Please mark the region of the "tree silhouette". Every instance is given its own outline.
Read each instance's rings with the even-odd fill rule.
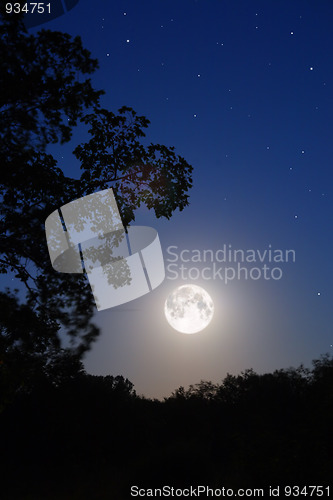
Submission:
[[[125,226],[135,219],[135,209],[143,203],[154,210],[157,217],[170,217],[178,207],[181,211],[188,203],[187,191],[191,186],[191,166],[172,149],[161,145],[143,146],[140,142],[150,121],[124,106],[117,115],[99,107],[100,90],[94,90],[89,76],[98,67],[98,63],[82,45],[81,38],[44,29],[36,34],[28,34],[20,16],[0,13],[0,49],[3,56],[0,62],[0,161],[3,173],[0,185],[1,200],[0,273],[8,275],[7,285],[12,289],[0,292],[0,308],[7,311],[0,319],[1,338],[0,349],[1,373],[6,373],[7,381],[14,358],[23,367],[23,358],[38,370],[46,371],[51,359],[61,347],[60,338],[67,338],[73,356],[82,356],[99,333],[92,320],[95,309],[91,290],[84,275],[61,274],[52,269],[45,239],[44,221],[55,210],[75,199],[107,187],[113,187]],[[72,130],[79,120],[89,126],[91,140],[75,149],[75,153],[81,162],[83,171],[80,180],[66,176],[53,157],[46,153],[46,146],[51,143],[70,141]],[[19,387],[20,383],[13,374],[12,387]],[[25,384],[34,378],[26,377]],[[34,355],[36,363],[30,361]]]
[[[82,77],[93,73],[98,67],[98,60],[91,58],[90,52],[83,47],[79,36],[73,38],[68,34],[47,30],[42,30],[34,35],[27,32],[23,22],[24,14],[6,14],[2,8],[0,15],[0,49],[3,56],[0,62],[0,130],[2,162],[10,152],[14,157],[20,156],[24,150],[31,152],[32,147],[38,151],[44,150],[45,145],[59,141],[63,143],[70,139],[72,130],[87,108],[97,103],[100,95],[105,92],[93,90],[89,77],[82,81]]]
[[[176,155],[173,147],[168,147],[158,144],[151,144],[146,147],[140,142],[145,136],[144,130],[150,123],[146,117],[137,115],[135,111],[131,108],[125,106],[120,109],[118,116],[109,110],[95,108],[94,113],[84,117],[82,121],[90,126],[89,131],[91,138],[88,142],[77,147],[74,153],[81,162],[82,169],[81,182],[84,190],[113,188],[125,227],[135,219],[135,210],[143,204],[154,211],[157,218],[162,217],[170,218],[176,209],[183,210],[188,204],[188,191],[192,185],[192,168],[182,156]]]
[[[248,370],[238,375],[228,375],[219,383],[202,381],[186,389],[180,388],[162,402],[137,396],[132,383],[123,376],[91,376],[78,369],[78,373],[67,371],[68,364],[62,365],[66,372],[57,382],[39,383],[29,392],[20,391],[17,396],[0,415],[0,438],[2,445],[2,497],[11,499],[84,498],[116,498],[120,500],[129,498],[130,486],[136,484],[143,488],[160,488],[165,484],[187,488],[191,485],[206,484],[212,488],[266,488],[270,485],[315,484],[329,487],[333,462],[331,450],[333,444],[330,429],[333,413],[332,403],[333,373],[332,357],[324,356],[314,361],[312,369],[292,368],[261,374]],[[236,397],[231,399],[232,385],[236,390]]]

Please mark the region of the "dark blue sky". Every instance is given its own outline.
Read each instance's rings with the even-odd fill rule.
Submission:
[[[167,396],[175,388],[205,379],[220,381],[227,372],[236,373],[251,367],[260,372],[306,363],[332,349],[333,205],[332,191],[333,41],[332,21],[333,7],[330,1],[311,1],[133,0],[127,1],[81,0],[74,10],[43,27],[81,35],[84,44],[100,62],[100,69],[93,77],[94,87],[105,89],[102,105],[114,111],[123,105],[131,106],[151,121],[146,140],[172,146],[194,167],[194,186],[190,194],[190,207],[168,221],[156,220],[153,215],[140,208],[135,224],[153,226],[158,230],[165,255],[170,244],[182,249],[221,249],[225,245],[241,249],[295,249],[296,262],[280,264],[284,274],[280,280],[234,280],[226,285],[222,280],[186,280],[202,286],[210,293],[215,305],[215,315],[211,324],[200,334],[185,336],[173,330],[164,318],[163,305],[169,292],[186,281],[167,278],[156,291],[127,305],[95,314],[103,333],[86,360],[87,371],[98,374],[122,374],[131,379],[139,393],[158,397]],[[52,150],[67,174],[77,175],[79,165],[71,152],[87,136],[80,128],[69,144]]]

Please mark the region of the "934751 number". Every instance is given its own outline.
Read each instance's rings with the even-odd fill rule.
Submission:
[[[322,486],[306,486],[302,487],[298,486],[285,486],[284,489],[284,494],[286,497],[307,496],[314,497],[329,496],[330,490],[329,486],[326,487]]]
[[[15,13],[17,14],[21,12],[28,13],[35,13],[42,14],[45,12],[50,14],[51,12],[51,5],[49,2],[48,4],[42,3],[27,3],[20,5],[22,4],[15,2],[17,3],[6,3],[5,7],[6,11],[7,14]]]

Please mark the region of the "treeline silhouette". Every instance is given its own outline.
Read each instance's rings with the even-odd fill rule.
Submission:
[[[313,362],[312,370],[302,366],[260,375],[249,369],[236,376],[228,374],[219,385],[205,380],[185,390],[182,386],[163,401],[148,399],[137,395],[131,382],[121,376],[94,376],[85,373],[81,364],[76,371],[63,369],[63,377],[53,379],[51,375],[35,379],[33,385],[22,387],[10,399],[2,400],[2,411],[0,415],[1,469],[1,499],[120,499],[130,498],[130,485],[137,485],[143,488],[161,487],[165,485],[180,487],[203,484],[215,488],[225,487],[234,488],[263,487],[271,485],[329,485],[333,469],[333,358],[326,354]]]

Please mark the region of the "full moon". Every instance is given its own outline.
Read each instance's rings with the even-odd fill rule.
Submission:
[[[189,284],[180,286],[171,293],[166,300],[164,309],[166,318],[170,325],[179,332],[187,334],[194,334],[206,328],[212,319],[214,312],[214,304],[209,294],[202,288],[196,285]]]

